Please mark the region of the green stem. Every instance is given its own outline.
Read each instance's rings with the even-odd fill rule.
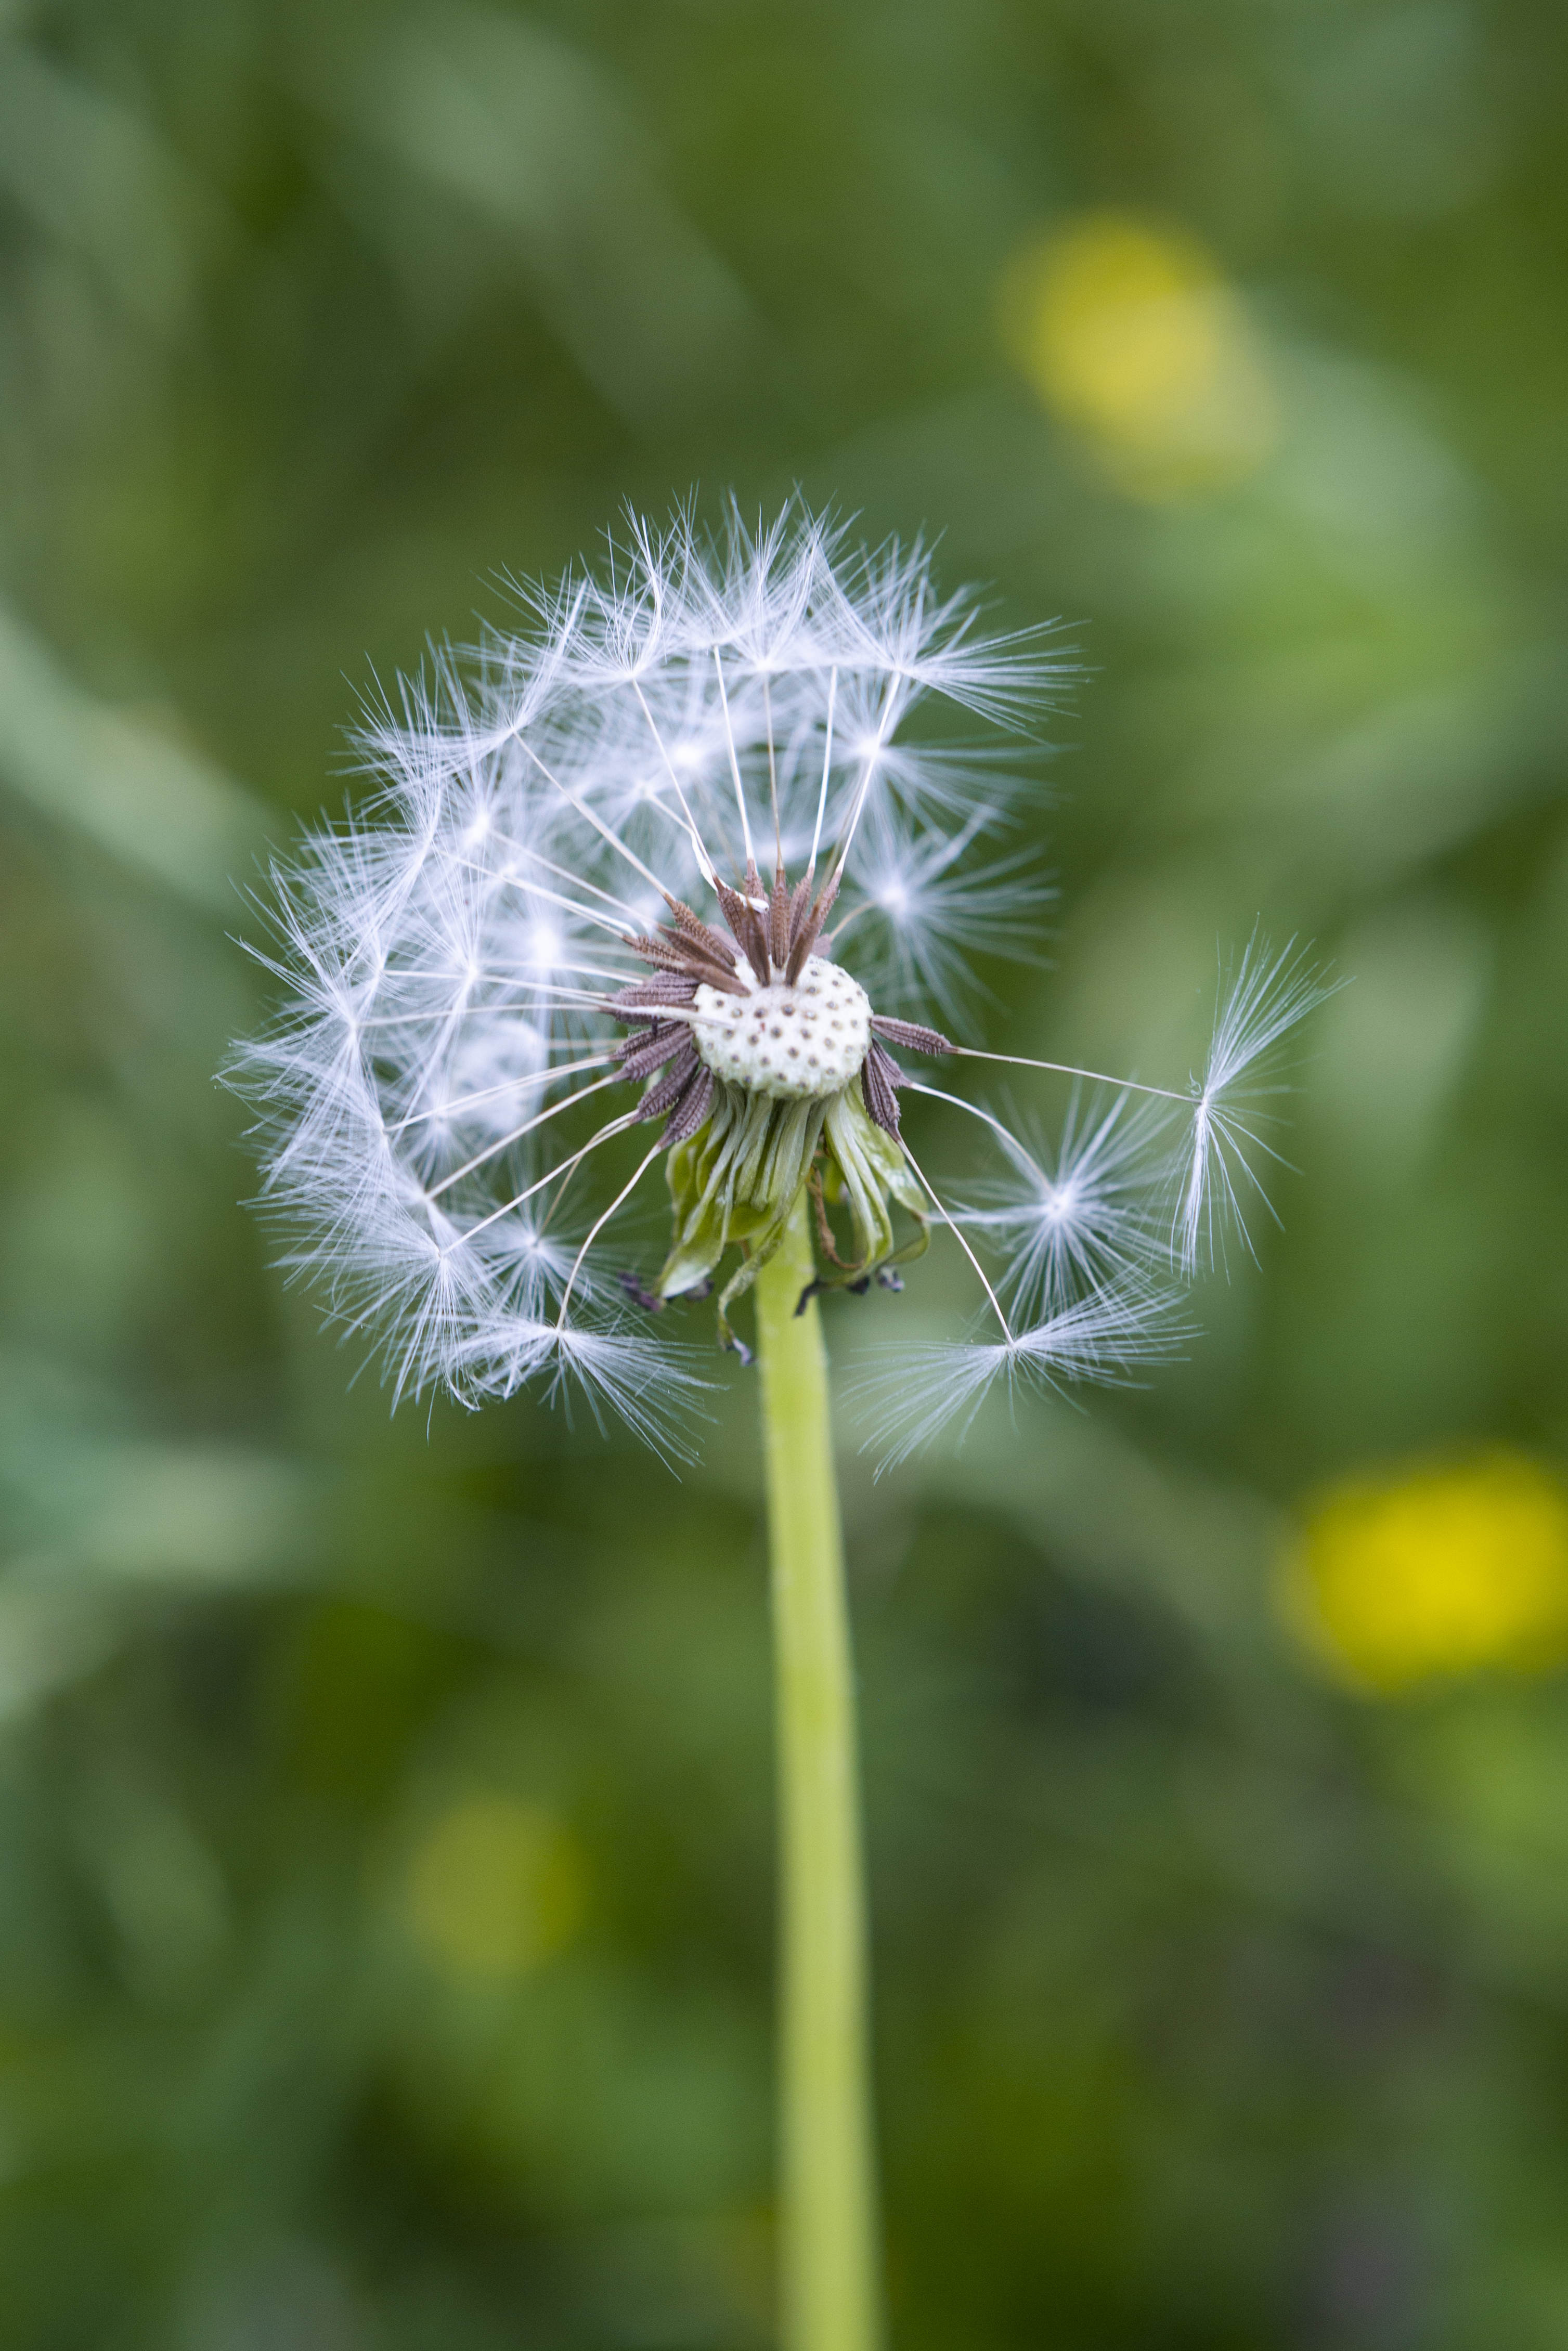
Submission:
[[[781,1842],[782,2077],[782,2275],[784,2351],[874,2351],[881,2335],[867,2027],[866,1962],[853,1688],[826,1361],[816,1300],[797,1316],[798,1300],[815,1274],[805,1193],[801,1193],[783,1244],[757,1279],[757,1299],[772,1582]]]

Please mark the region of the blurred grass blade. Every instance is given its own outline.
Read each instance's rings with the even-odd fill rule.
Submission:
[[[266,810],[224,770],[148,725],[97,701],[68,676],[46,646],[0,606],[0,780],[39,812],[84,834],[117,859],[153,876],[195,905],[221,914],[234,910],[234,877],[248,872],[266,838]]]
[[[354,110],[361,132],[487,217],[522,257],[544,315],[600,393],[637,428],[708,408],[748,374],[759,343],[758,321],[737,279],[655,182],[639,128],[591,62],[573,47],[526,22],[476,6],[413,18],[392,40],[378,42]]]
[[[143,323],[166,332],[189,304],[200,253],[224,224],[217,200],[139,114],[48,61],[22,40],[0,38],[0,184],[47,235],[92,263],[118,297]]]

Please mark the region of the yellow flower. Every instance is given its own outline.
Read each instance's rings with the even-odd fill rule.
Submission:
[[[1004,329],[1017,361],[1050,410],[1089,439],[1120,487],[1134,496],[1160,501],[1221,486],[1252,471],[1270,451],[1279,434],[1277,403],[1258,344],[1240,300],[1203,247],[1189,236],[1116,214],[1092,214],[1026,247],[1013,259],[1002,286]]]
[[[1286,1570],[1282,1597],[1296,1632],[1343,1678],[1370,1690],[1391,1693],[1432,1677],[1490,1667],[1525,1672],[1545,1670],[1568,1657],[1568,1499],[1556,1478],[1527,1457],[1499,1449],[1465,1464],[1422,1467],[1396,1475],[1353,1480],[1328,1493],[1313,1511]]]
[[[424,1955],[448,1974],[504,1980],[524,1974],[570,1938],[581,1919],[585,1876],[577,1846],[559,1822],[543,1808],[504,1793],[476,1791],[456,1800],[432,1823],[413,1850],[403,1881],[402,1907],[404,1922]]]

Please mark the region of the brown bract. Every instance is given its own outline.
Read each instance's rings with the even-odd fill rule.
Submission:
[[[689,1020],[678,1018],[703,986],[742,998],[757,992],[741,975],[741,959],[755,977],[756,988],[794,987],[823,934],[823,925],[839,892],[839,877],[833,873],[814,895],[810,870],[791,889],[781,863],[766,895],[756,865],[749,866],[742,888],[735,889],[715,876],[714,888],[730,936],[727,940],[681,902],[666,896],[673,920],[653,935],[627,935],[623,943],[654,968],[654,975],[619,992],[607,1008],[633,1030],[614,1050],[627,1080],[643,1080],[663,1068],[664,1073],[646,1093],[634,1114],[640,1122],[668,1113],[664,1141],[672,1146],[697,1133],[711,1111],[716,1079],[698,1053]],[[897,1092],[905,1076],[882,1040],[924,1054],[944,1054],[956,1050],[939,1031],[873,1013],[874,1035],[859,1072],[866,1112],[895,1141],[900,1134]]]

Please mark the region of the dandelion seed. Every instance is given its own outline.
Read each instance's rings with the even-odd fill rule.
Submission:
[[[983,1204],[964,1212],[968,1228],[1007,1249],[1006,1288],[1021,1310],[1051,1316],[1084,1296],[1148,1274],[1164,1255],[1157,1215],[1156,1179],[1172,1106],[1117,1093],[1096,1116],[1085,1111],[1081,1089],[1075,1085],[1054,1150],[1033,1133],[1014,1135],[1000,1120],[988,1120],[1006,1165],[1005,1172],[980,1179],[974,1195]]]
[[[1203,1078],[1191,1085],[1193,1103],[1187,1147],[1177,1165],[1179,1193],[1174,1238],[1178,1264],[1190,1274],[1204,1257],[1222,1253],[1227,1229],[1234,1231],[1245,1249],[1252,1249],[1244,1210],[1249,1196],[1272,1213],[1249,1153],[1260,1153],[1278,1162],[1279,1155],[1257,1130],[1265,1119],[1257,1101],[1260,1092],[1281,1092],[1278,1082],[1266,1089],[1260,1082],[1271,1052],[1292,1029],[1333,991],[1291,942],[1272,959],[1255,933],[1218,999],[1215,1028]]]
[[[951,1423],[963,1434],[993,1387],[1061,1389],[1070,1384],[1120,1384],[1136,1367],[1176,1353],[1186,1333],[1171,1292],[1129,1277],[1119,1285],[1101,1288],[1056,1311],[1009,1339],[922,1343],[901,1351],[898,1363],[863,1375],[856,1385],[883,1469],[910,1457]]]

